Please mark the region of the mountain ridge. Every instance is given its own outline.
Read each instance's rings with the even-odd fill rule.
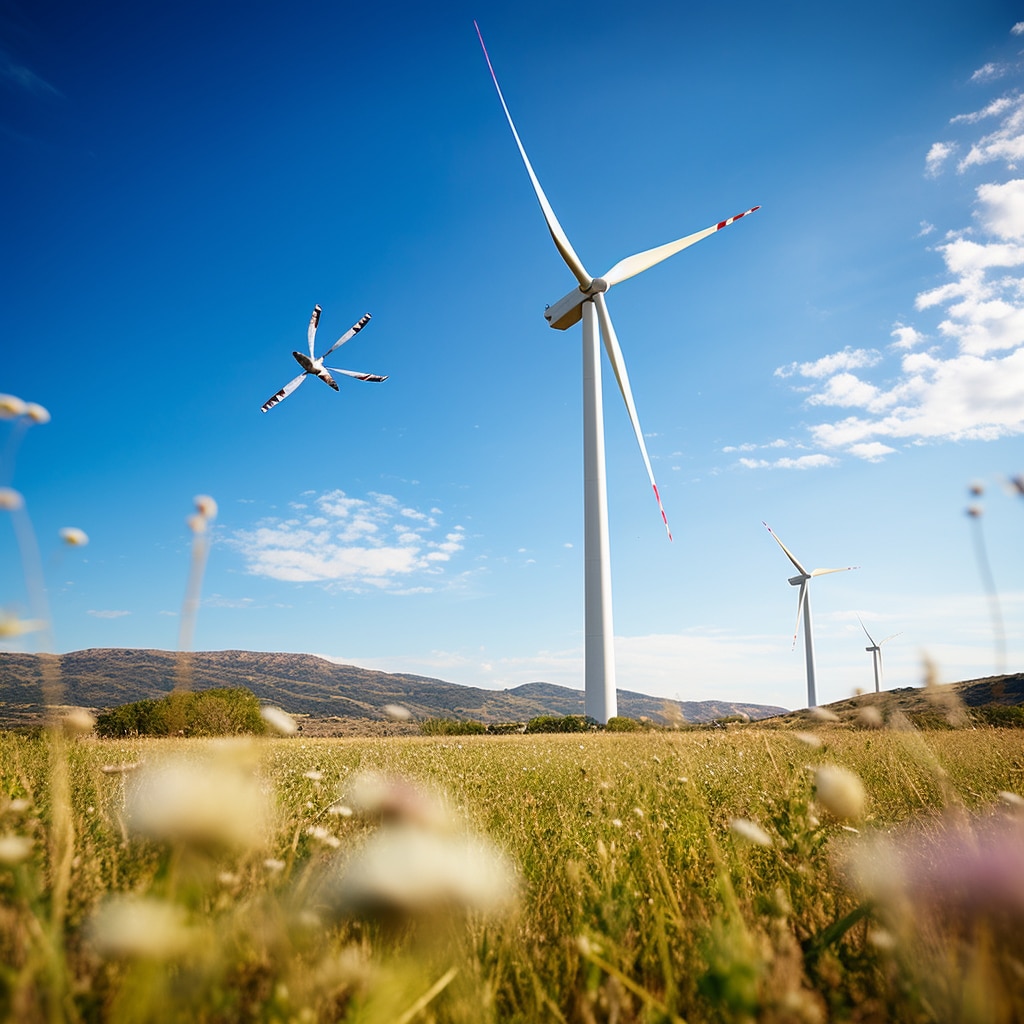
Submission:
[[[493,723],[523,721],[542,715],[583,714],[584,692],[538,680],[505,690],[490,690],[408,673],[389,673],[340,664],[317,655],[230,650],[186,653],[138,648],[95,648],[58,655],[0,652],[0,725],[25,724],[42,716],[44,678],[60,679],[61,703],[100,710],[143,699],[161,697],[179,685],[200,689],[223,686],[245,686],[264,702],[273,703],[292,713],[318,718],[382,719],[385,704],[403,704],[418,718],[445,717]],[[785,713],[784,707],[725,701],[675,701],[621,688],[617,691],[620,715],[635,718],[645,717],[666,724],[675,718],[698,723],[740,713],[757,720]]]

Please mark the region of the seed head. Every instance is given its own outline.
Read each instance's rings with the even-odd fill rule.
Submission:
[[[23,507],[24,503],[24,499],[20,492],[8,487],[2,487],[0,490],[0,510],[7,511],[15,511]]]
[[[858,710],[857,717],[857,722],[860,727],[867,729],[881,729],[884,723],[882,715],[878,708],[873,705],[864,705]]]
[[[74,708],[67,712],[62,719],[61,724],[64,731],[70,735],[80,735],[92,732],[96,724],[96,719],[88,710],[81,708]]]
[[[817,706],[809,710],[809,717],[818,722],[836,722],[840,720],[838,715],[824,707]]]
[[[207,520],[211,521],[216,518],[218,511],[218,507],[216,501],[211,497],[207,495],[197,495],[194,499],[194,504],[198,514]]]
[[[240,764],[232,764],[226,756],[207,756],[193,760],[178,758],[154,767],[146,766],[134,780],[134,785],[128,797],[128,822],[133,832],[154,839],[179,843],[199,849],[214,851],[223,848],[254,848],[262,842],[269,814],[266,798],[253,774]]]
[[[382,711],[389,719],[395,722],[405,722],[410,721],[413,716],[411,711],[407,708],[398,704],[388,704],[383,706]]]
[[[772,845],[771,837],[757,824],[747,819],[739,818],[732,818],[729,823],[731,831],[741,838],[753,844],[764,847],[768,847]]]
[[[297,731],[297,725],[291,716],[279,708],[267,705],[262,707],[260,712],[262,718],[271,731],[283,736],[293,736]]]
[[[806,745],[813,748],[820,748],[822,744],[821,738],[814,734],[803,731],[793,731],[793,738]]]
[[[60,538],[67,544],[74,547],[83,546],[87,545],[89,540],[88,535],[82,530],[76,527],[65,527],[60,529],[59,534]]]
[[[24,415],[26,410],[26,403],[15,396],[7,394],[0,394],[0,419],[13,419]]]
[[[823,765],[814,770],[817,799],[821,806],[836,818],[843,820],[858,820],[863,816],[866,802],[866,794],[862,783],[858,776],[846,769],[833,765]]]
[[[33,843],[30,837],[15,835],[0,836],[0,866],[14,866],[26,860],[31,854]]]
[[[89,929],[92,945],[101,955],[112,958],[166,960],[179,956],[187,951],[194,938],[185,923],[183,908],[153,898],[112,897],[105,902],[93,917]]]
[[[32,423],[41,425],[49,422],[51,418],[49,411],[44,407],[37,403],[27,403],[25,406],[24,414]]]

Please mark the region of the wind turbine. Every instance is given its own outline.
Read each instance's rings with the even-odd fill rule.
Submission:
[[[798,571],[798,575],[787,580],[791,585],[799,587],[797,614],[793,641],[794,649],[802,615],[804,632],[808,702],[808,707],[817,707],[815,679],[815,666],[811,610],[809,598],[809,581],[817,576],[859,568],[857,565],[832,569],[818,568],[808,572],[771,529],[767,523],[763,524]]]
[[[265,413],[297,389],[309,375],[317,376],[337,392],[340,388],[329,371],[346,375],[362,381],[383,382],[388,377],[344,369],[324,367],[323,360],[342,345],[353,338],[372,318],[368,312],[342,336],[319,358],[314,358],[314,346],[316,333],[322,309],[319,305],[315,305],[307,330],[309,356],[293,350],[293,356],[304,371],[293,379],[263,404],[260,411]]]
[[[858,619],[864,631],[872,646],[865,648],[866,651],[871,653],[874,673],[875,693],[880,692],[880,683],[882,675],[882,665],[881,646],[901,633],[890,635],[877,644],[868,632],[862,620],[858,615]]]
[[[534,171],[504,99],[478,25],[474,23],[491,76],[556,249],[579,285],[543,312],[551,328],[563,331],[583,320],[583,370],[585,570],[585,714],[602,723],[617,714],[604,441],[599,330],[629,416],[668,537],[672,537],[638,419],[625,364],[603,295],[609,288],[636,275],[760,208],[756,207],[683,238],[624,258],[598,279],[586,270],[556,217]]]

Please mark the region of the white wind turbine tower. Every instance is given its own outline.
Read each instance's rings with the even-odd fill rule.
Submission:
[[[880,692],[880,684],[882,676],[882,661],[881,648],[883,644],[902,634],[898,633],[889,636],[877,643],[874,640],[858,615],[858,619],[864,632],[872,646],[865,648],[866,651],[872,654],[872,659],[874,675],[875,691],[876,693]]]
[[[583,320],[584,506],[585,532],[585,714],[602,723],[617,715],[604,442],[600,351],[597,337],[600,332],[636,437],[649,479],[670,541],[671,535],[638,419],[622,353],[603,296],[609,288],[636,275],[760,208],[756,207],[690,235],[621,260],[600,278],[594,278],[584,267],[555,216],[526,153],[498,83],[478,26],[474,23],[494,84],[556,249],[576,279],[579,285],[543,313],[551,328],[564,330]]]
[[[813,642],[813,632],[809,594],[809,582],[812,578],[827,574],[855,569],[860,567],[851,566],[832,569],[818,568],[808,572],[771,529],[767,523],[763,524],[782,549],[796,569],[799,575],[789,578],[788,582],[794,586],[799,586],[797,614],[793,642],[794,648],[802,616],[804,633],[808,700],[808,707],[817,707],[815,676],[815,664]]]

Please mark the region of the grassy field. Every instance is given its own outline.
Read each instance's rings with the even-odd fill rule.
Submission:
[[[1019,730],[859,730],[822,724],[813,734],[741,728],[710,732],[442,738],[101,741],[54,732],[37,738],[0,733],[0,1019],[15,1021],[423,1021],[1024,1021],[1024,800],[1024,734]]]

